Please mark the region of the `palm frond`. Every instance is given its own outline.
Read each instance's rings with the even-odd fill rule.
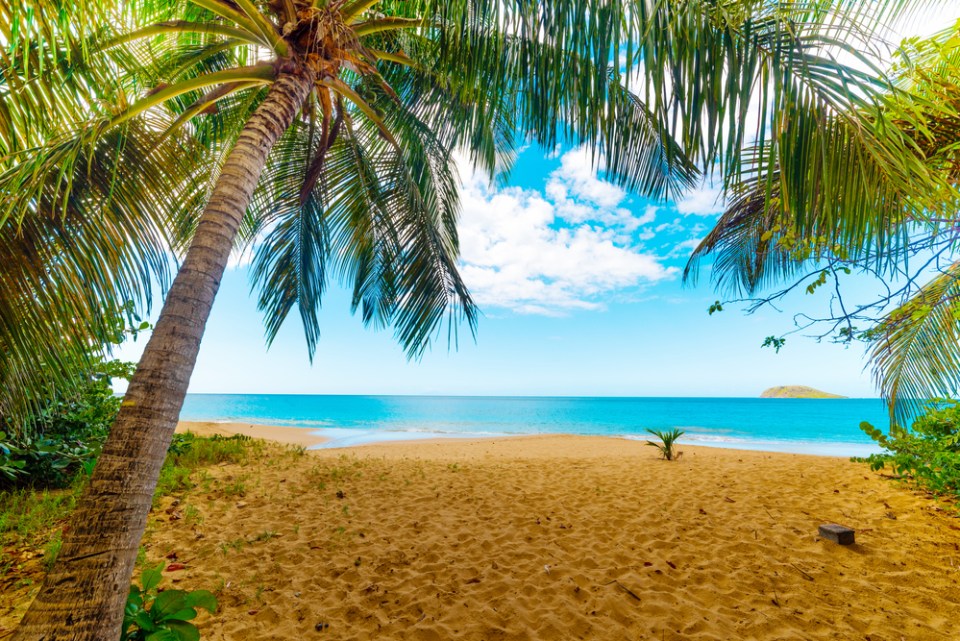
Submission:
[[[445,316],[453,332],[461,315],[473,327],[477,313],[456,268],[457,183],[452,172],[450,153],[414,114],[382,96],[379,105],[386,108],[381,122],[362,118],[363,110],[346,111],[337,140],[325,151],[317,181],[304,199],[300,196],[313,149],[318,146],[322,130],[301,125],[293,129],[277,150],[255,204],[268,230],[254,248],[253,287],[260,290],[259,305],[265,316],[268,341],[272,340],[291,310],[298,308],[304,328],[311,356],[321,333],[317,316],[328,279],[334,277],[353,289],[353,308],[359,311],[363,321],[379,327],[394,326],[399,341],[413,357],[421,353]],[[380,130],[388,126],[396,142],[386,140]]]
[[[382,61],[383,78],[400,93],[408,87],[422,95],[421,101],[443,106],[453,104],[470,107],[469,120],[449,121],[442,108],[423,117],[441,135],[446,145],[464,147],[481,167],[493,172],[497,157],[509,158],[525,136],[551,150],[561,140],[569,144],[585,144],[593,151],[595,164],[603,167],[607,177],[624,187],[654,197],[677,195],[691,185],[698,173],[641,98],[627,89],[625,77],[614,67],[599,65],[594,56],[581,58],[552,44],[501,32],[485,23],[451,28],[459,41],[472,43],[472,48],[444,48],[436,42],[410,33],[371,42],[371,47]],[[498,135],[494,146],[493,139],[483,137],[486,121],[495,121],[516,131]]]
[[[874,337],[868,354],[875,380],[884,398],[890,400],[891,421],[904,426],[919,412],[932,396],[950,397],[960,392],[960,262],[955,262],[926,284],[906,302],[888,314],[870,333]]]
[[[0,414],[13,421],[16,427],[27,429],[38,390],[55,389],[80,370],[77,364],[116,337],[112,313],[134,304],[136,309],[147,310],[153,297],[152,286],[166,287],[171,256],[165,230],[172,215],[183,207],[191,184],[184,164],[191,155],[177,143],[155,148],[152,130],[139,124],[108,133],[80,162],[86,168],[73,179],[69,194],[61,206],[58,186],[36,191],[35,205],[6,220],[0,234],[0,342],[3,346],[0,373],[7,392],[0,403]],[[136,166],[138,171],[119,174],[122,168]]]
[[[770,203],[775,202],[775,194],[768,197],[766,189],[745,192],[733,201],[693,252],[684,269],[683,279],[686,284],[697,285],[702,261],[712,259],[711,282],[717,290],[734,297],[750,295],[767,286],[797,274],[804,262],[793,252],[795,245],[789,243],[791,225],[779,209]]]
[[[960,52],[948,44],[956,38],[958,25],[928,40],[908,42],[891,74],[891,86],[873,94],[871,104],[863,101],[850,112],[827,115],[825,121],[812,121],[794,110],[784,122],[791,143],[756,147],[753,153],[771,158],[767,175],[757,169],[739,185],[739,194],[691,257],[683,278],[694,283],[701,263],[711,257],[714,285],[731,293],[752,295],[768,287],[794,279],[813,260],[837,261],[891,278],[910,273],[909,262],[916,253],[934,249],[953,238],[960,178],[960,79]],[[876,382],[890,404],[893,419],[903,424],[927,399],[957,392],[956,330],[951,321],[957,265],[946,270],[866,333],[876,339],[869,355]],[[820,142],[805,140],[802,128],[817,126],[822,133]],[[898,150],[899,162],[888,162],[888,151]],[[802,204],[800,223],[791,202]],[[860,123],[853,132],[850,123]]]

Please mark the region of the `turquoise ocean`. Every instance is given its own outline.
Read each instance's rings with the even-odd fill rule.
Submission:
[[[324,447],[342,447],[382,441],[446,437],[493,437],[553,433],[595,435],[646,440],[646,428],[661,429],[681,428],[686,432],[680,443],[744,449],[860,457],[879,450],[857,426],[865,420],[884,430],[889,425],[885,408],[879,399],[832,399],[828,400],[735,398],[485,397],[419,396],[249,395],[188,394],[180,420],[242,422],[300,427],[330,438]]]

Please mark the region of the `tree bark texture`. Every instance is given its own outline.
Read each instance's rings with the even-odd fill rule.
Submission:
[[[182,407],[206,323],[243,216],[274,144],[297,116],[312,87],[313,75],[305,71],[281,75],[245,126],[228,157],[136,371],[87,488],[64,533],[62,548],[52,569],[13,637],[14,641],[111,640],[119,639],[124,607],[135,562],[157,480]]]

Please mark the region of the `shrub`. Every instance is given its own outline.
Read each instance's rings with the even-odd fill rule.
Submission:
[[[252,448],[255,452],[258,447],[257,442],[248,436],[239,434],[230,436],[213,435],[205,438],[199,438],[191,433],[180,435],[181,440],[178,446],[178,451],[172,451],[176,464],[191,467],[224,463],[243,463],[247,458]]]
[[[132,585],[125,607],[121,641],[158,641],[162,640],[175,641],[195,641],[201,637],[196,626],[190,622],[198,616],[198,608],[205,609],[212,614],[217,610],[217,600],[213,594],[205,590],[187,592],[183,590],[165,590],[159,593],[157,589],[162,579],[163,562],[156,567],[145,570],[141,576],[141,586]]]
[[[960,401],[939,399],[930,402],[924,413],[915,419],[909,429],[894,425],[888,435],[867,422],[861,423],[860,428],[884,449],[885,453],[872,455],[863,460],[870,464],[872,470],[879,470],[889,465],[895,474],[912,480],[924,489],[939,495],[946,495],[960,501]]]
[[[677,441],[685,432],[679,429],[675,429],[667,431],[648,429],[646,431],[660,439],[660,443],[646,440],[646,444],[657,448],[660,452],[662,458],[668,461],[678,459],[682,453],[676,452],[674,447]]]
[[[9,482],[17,480],[22,474],[27,462],[23,458],[23,451],[14,444],[13,440],[9,437],[4,432],[0,432],[0,481],[5,480]]]
[[[81,470],[90,471],[119,409],[120,398],[113,394],[112,379],[117,377],[128,378],[132,373],[133,365],[115,360],[107,361],[101,359],[95,363],[91,371],[84,375],[74,389],[56,394],[51,393],[47,404],[36,413],[28,429],[21,429],[13,434],[0,433],[0,485],[25,484],[48,487],[64,487]]]

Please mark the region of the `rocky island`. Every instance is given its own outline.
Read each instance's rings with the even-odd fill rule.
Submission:
[[[826,392],[807,386],[794,385],[777,386],[766,389],[760,395],[761,398],[792,398],[815,399],[842,399],[847,397]]]

